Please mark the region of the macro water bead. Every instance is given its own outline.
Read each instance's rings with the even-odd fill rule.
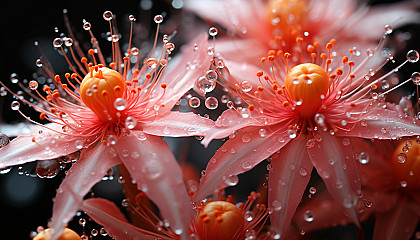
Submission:
[[[322,103],[322,99],[327,93],[329,86],[329,79],[327,73],[318,65],[310,63],[305,63],[296,66],[290,69],[285,79],[284,85],[287,92],[292,101],[296,102],[296,109],[300,114],[304,118],[312,117],[319,109]]]

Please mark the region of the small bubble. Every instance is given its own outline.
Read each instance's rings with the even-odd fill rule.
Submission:
[[[208,97],[205,101],[205,105],[208,109],[213,110],[217,108],[218,106],[218,102],[217,98],[213,97]]]
[[[17,111],[15,110],[19,110],[20,106],[20,103],[17,101],[13,101],[11,104],[11,109]]]
[[[155,23],[159,24],[163,22],[163,16],[161,15],[156,15],[154,18]]]
[[[90,22],[84,22],[83,27],[84,30],[90,30],[91,29],[91,25]]]
[[[193,108],[198,108],[200,106],[201,102],[199,98],[197,97],[193,97],[189,99],[189,106]]]
[[[304,220],[308,222],[312,222],[314,219],[314,215],[312,211],[311,210],[307,210],[306,212],[305,210],[304,216]]]
[[[411,76],[411,78],[412,82],[416,85],[420,85],[420,73],[418,72],[414,72]]]
[[[118,98],[114,101],[114,105],[115,109],[118,109],[116,110],[121,111],[125,109],[127,105],[127,103],[125,99],[121,98]]]
[[[63,43],[63,40],[60,38],[55,38],[53,41],[53,46],[57,48],[61,47]]]
[[[215,27],[210,27],[209,30],[209,35],[214,37],[215,36],[218,34],[218,29]]]
[[[245,80],[241,82],[240,87],[241,85],[241,89],[243,92],[247,92],[251,91],[253,86],[252,87],[252,83],[246,80]]]
[[[361,152],[358,157],[359,162],[362,164],[367,164],[369,161],[370,157],[369,157],[368,153],[364,152]]]
[[[407,159],[407,155],[404,153],[399,153],[397,156],[397,161],[400,163],[405,163]]]
[[[415,50],[410,50],[407,54],[406,56],[408,61],[412,63],[414,63],[418,61],[420,56],[419,57],[419,53]]]
[[[393,31],[393,27],[389,25],[385,25],[385,34],[391,34]]]
[[[113,16],[113,15],[111,11],[105,11],[103,14],[103,16],[104,20],[108,21],[112,20]]]
[[[217,80],[217,75],[216,71],[212,70],[208,70],[205,75],[205,77],[209,82],[213,82]]]
[[[38,82],[34,80],[31,80],[29,83],[29,88],[32,90],[36,90],[38,87]]]

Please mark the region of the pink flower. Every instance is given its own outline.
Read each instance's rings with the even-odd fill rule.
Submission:
[[[45,57],[37,63],[55,81],[56,89],[47,86],[43,87],[46,97],[37,90],[38,85],[36,81],[29,82],[29,88],[37,94],[28,93],[41,101],[35,104],[14,94],[2,83],[4,87],[21,101],[38,111],[42,120],[47,120],[52,123],[42,125],[28,118],[28,120],[42,127],[42,131],[26,136],[19,136],[0,150],[0,168],[40,160],[54,159],[81,151],[80,159],[73,164],[59,188],[54,201],[53,214],[50,225],[52,229],[52,239],[56,239],[61,233],[64,227],[77,211],[85,195],[107,172],[110,168],[119,164],[124,164],[140,189],[148,189],[147,194],[160,209],[162,214],[171,224],[177,233],[187,232],[190,213],[180,210],[189,206],[180,168],[166,143],[160,136],[180,136],[203,135],[214,123],[210,120],[191,113],[182,113],[171,110],[181,96],[193,86],[194,80],[207,71],[210,58],[207,53],[207,34],[202,34],[192,41],[199,47],[195,51],[192,45],[184,49],[184,55],[180,61],[181,65],[166,73],[169,56],[175,47],[165,35],[160,49],[155,43],[152,52],[142,65],[139,58],[139,49],[129,47],[125,56],[119,51],[118,35],[112,35],[114,28],[111,24],[113,14],[107,10],[103,16],[110,24],[112,43],[112,62],[108,65],[91,30],[90,22],[85,22],[83,27],[92,35],[93,48],[88,51],[89,56],[80,55],[81,61],[77,61],[76,54],[83,54],[76,41],[67,37],[54,39],[53,45],[62,51],[73,72],[64,74],[65,79],[54,73]],[[24,115],[19,109],[20,103],[15,101],[11,104],[13,109]],[[154,18],[157,25],[164,19],[159,15]],[[185,68],[187,62],[194,64],[194,68]],[[130,15],[130,21],[135,21],[134,17]],[[130,63],[131,59],[136,59],[135,63]]]
[[[195,13],[208,22],[214,22],[226,28],[227,35],[221,36],[217,41],[217,52],[223,55],[226,60],[237,61],[254,65],[259,58],[267,53],[271,48],[279,48],[279,45],[286,46],[284,50],[291,51],[296,45],[295,39],[304,33],[307,39],[311,41],[325,42],[333,38],[344,44],[348,43],[352,45],[356,40],[361,48],[374,47],[377,39],[382,35],[383,28],[387,23],[397,27],[419,19],[419,15],[416,9],[419,5],[416,1],[407,1],[396,4],[369,6],[354,0],[272,0],[264,1],[260,0],[244,1],[232,0],[228,1],[220,0],[208,0],[200,1],[188,0],[183,4],[185,8]],[[232,71],[235,66],[231,66]]]
[[[359,207],[359,211],[362,215],[362,220],[369,219],[370,216],[375,215],[375,221],[373,239],[410,239],[413,235],[420,218],[420,207],[419,162],[418,154],[420,140],[417,138],[394,142],[377,140],[371,143],[360,140],[354,142],[355,150],[357,151],[359,163],[359,170],[361,178],[363,199]],[[335,201],[322,192],[316,199],[303,206],[298,210],[294,219],[294,223],[297,228],[306,231],[311,231],[323,228],[330,227],[339,223],[344,224],[350,221],[339,210]],[[311,211],[314,217],[314,221],[310,223],[304,220],[304,212]]]
[[[259,232],[263,227],[268,215],[264,204],[255,204],[256,200],[259,195],[253,191],[246,202],[241,204],[237,207],[232,202],[232,197],[228,197],[228,199],[216,201],[209,200],[205,202],[200,206],[196,206],[194,210],[190,207],[181,209],[192,216],[191,221],[181,223],[184,225],[189,225],[189,232],[188,239],[196,239],[209,240],[213,239],[226,240],[245,239],[245,237],[255,237],[252,239],[258,239]],[[89,217],[103,226],[109,235],[117,240],[128,239],[180,239],[180,237],[169,223],[169,226],[157,216],[151,209],[147,207],[147,199],[145,199],[144,194],[140,193],[136,198],[136,201],[130,201],[128,207],[143,221],[140,226],[129,222],[120,211],[118,207],[110,201],[99,198],[93,198],[82,201],[81,209],[87,213]],[[278,233],[272,232],[267,233],[265,237],[271,236],[273,237]]]
[[[361,193],[359,177],[351,143],[353,138],[382,139],[393,139],[420,134],[420,124],[417,120],[402,114],[385,102],[383,97],[398,86],[390,87],[390,83],[384,80],[395,71],[380,74],[383,64],[370,66],[372,62],[376,62],[381,58],[377,53],[382,44],[382,40],[376,48],[367,50],[367,56],[352,48],[345,56],[343,48],[334,38],[326,43],[313,43],[303,37],[296,37],[297,48],[291,52],[270,50],[268,56],[261,59],[264,71],[257,71],[258,81],[254,81],[250,78],[240,79],[233,77],[235,73],[229,71],[228,67],[219,69],[221,78],[225,81],[219,83],[236,95],[249,107],[235,107],[229,104],[231,108],[223,113],[217,120],[214,128],[207,133],[202,143],[206,146],[212,139],[229,137],[225,144],[219,149],[210,161],[201,180],[201,184],[194,200],[199,201],[216,190],[236,184],[237,175],[249,170],[265,159],[269,159],[271,163],[268,184],[268,206],[271,210],[271,224],[284,234],[301,199],[314,167],[322,178],[329,192],[355,224],[360,228],[355,206]],[[407,62],[417,62],[419,58],[418,52],[412,49],[407,55],[407,60],[393,70],[399,69]],[[388,90],[378,93],[378,86]]]

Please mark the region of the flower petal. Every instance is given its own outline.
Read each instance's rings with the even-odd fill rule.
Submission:
[[[268,207],[272,209],[272,214],[270,214],[270,219],[272,226],[278,229],[281,235],[285,233],[296,210],[296,209],[301,201],[302,197],[310,178],[313,166],[306,151],[302,151],[302,146],[306,146],[306,140],[303,136],[291,141],[278,153],[274,154],[271,163],[272,168],[269,173],[268,186]]]
[[[192,136],[200,136],[205,135],[214,124],[212,120],[205,118],[193,113],[170,112],[163,116],[159,117],[152,122],[144,125],[142,129],[145,133],[160,136],[169,136],[173,137]]]
[[[219,149],[209,162],[205,171],[206,173],[201,179],[199,187],[194,199],[196,201],[200,201],[215,191],[228,186],[232,186],[237,183],[229,181],[237,175],[250,170],[256,165],[276,152],[290,141],[290,139],[286,134],[269,136],[269,132],[266,137],[261,137],[259,134],[259,128],[255,127],[249,127],[240,130],[234,137],[230,139],[222,146]]]
[[[112,202],[104,199],[96,198],[92,198],[83,201],[81,206],[81,210],[86,212],[90,218],[91,218],[96,222],[104,227],[109,236],[110,236],[117,240],[132,239],[139,239],[152,240],[157,239],[162,236],[155,233],[140,229],[128,223],[124,216],[120,211],[118,207]]]
[[[403,198],[396,204],[394,208],[389,211],[385,212],[379,212],[376,214],[376,218],[373,239],[388,240],[399,240],[410,239],[414,232],[417,226],[419,219],[419,215],[415,212],[410,209],[408,199]]]
[[[247,126],[264,126],[272,123],[270,118],[260,114],[256,111],[250,111],[246,108],[241,110],[231,109],[224,111],[218,118],[213,128],[209,129],[208,133],[205,137],[201,143],[206,146],[214,139],[218,139],[223,138],[228,136],[237,130]],[[241,111],[241,113],[237,112]]]
[[[21,164],[38,160],[52,159],[70,154],[79,150],[76,145],[77,142],[86,139],[84,138],[75,138],[75,137],[57,133],[47,129],[44,129],[42,134],[37,133],[30,136],[20,136],[14,139],[6,146],[0,149],[0,168]]]
[[[179,61],[180,65],[176,66],[175,68],[162,78],[162,82],[167,84],[166,92],[159,102],[165,104],[165,110],[166,108],[169,112],[175,104],[187,91],[193,87],[197,78],[204,75],[209,68],[211,56],[207,53],[208,45],[208,34],[201,34],[188,45],[183,48],[183,57]],[[198,50],[194,52],[194,44],[197,44]],[[191,64],[189,68],[185,66],[190,63]],[[158,93],[156,96],[161,97]]]
[[[96,183],[100,181],[110,168],[120,163],[119,159],[108,152],[111,149],[101,144],[91,149],[83,151],[80,159],[69,169],[65,178],[57,191],[57,194],[54,201],[53,214],[50,227],[54,230],[52,239],[57,239],[66,223],[71,220],[71,219],[79,208],[83,198]]]
[[[338,131],[335,135],[339,136],[358,137],[372,139],[372,138],[385,139],[397,139],[401,137],[407,136],[420,135],[420,121],[416,120],[413,118],[400,115],[397,112],[385,109],[381,109],[377,108],[373,113],[374,114],[368,116],[364,119],[355,124],[354,128],[347,132]]]
[[[140,139],[135,133],[130,133],[129,135],[120,137],[116,145],[117,152],[133,179],[136,180],[138,188],[146,193],[146,194],[158,207],[164,218],[167,219],[175,233],[184,235],[187,234],[192,213],[190,202],[184,183],[181,169],[165,141],[159,137],[142,134]]]
[[[361,191],[360,179],[358,173],[356,163],[350,143],[350,139],[332,136],[325,132],[318,131],[320,141],[316,141],[315,146],[307,149],[312,162],[317,171],[323,180],[331,196],[345,208],[345,210],[355,224],[359,225],[359,222],[355,207],[358,200],[358,196]]]

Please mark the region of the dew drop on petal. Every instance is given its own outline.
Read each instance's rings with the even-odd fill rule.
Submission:
[[[114,135],[109,135],[107,139],[108,143],[112,145],[115,145],[117,141],[117,137]]]
[[[274,211],[280,211],[282,209],[282,205],[280,201],[278,200],[274,200],[271,205],[272,205]]]
[[[368,153],[364,152],[361,152],[358,157],[359,162],[362,164],[367,164],[369,161],[370,157],[369,157]]]
[[[13,101],[11,104],[11,109],[16,111],[19,110],[20,106],[20,103],[17,101]]]
[[[407,187],[407,182],[405,181],[402,181],[400,182],[401,186],[402,187],[404,188]]]
[[[229,186],[234,186],[238,184],[239,180],[238,176],[236,175],[230,174],[232,175],[227,176],[229,177],[224,177],[224,182]]]
[[[37,176],[41,178],[51,178],[56,177],[60,170],[60,165],[57,159],[52,159],[54,160],[47,160],[37,161],[37,165],[36,170]]]
[[[125,109],[127,105],[127,103],[125,99],[121,98],[118,98],[114,101],[114,105],[115,109],[118,109],[116,110],[121,111]]]
[[[259,136],[263,138],[267,136],[267,130],[263,128],[262,127],[259,131]]]
[[[248,162],[246,161],[242,163],[242,167],[244,170],[248,170],[252,168],[252,165]]]
[[[207,54],[211,56],[214,55],[215,50],[214,49],[213,47],[208,47],[207,52]]]
[[[189,106],[193,108],[197,108],[199,107],[201,102],[199,98],[197,97],[192,97],[191,99],[190,97],[188,104],[189,102]]]
[[[290,129],[287,131],[288,133],[289,138],[293,139],[297,137],[297,133],[295,129]]]
[[[400,163],[405,163],[407,159],[407,155],[404,153],[399,153],[397,156],[397,161]]]
[[[300,168],[299,173],[302,177],[304,177],[308,175],[308,171],[304,168]]]
[[[147,163],[143,166],[142,171],[146,177],[153,180],[159,178],[162,174],[163,170],[162,166],[158,161],[152,160],[151,161],[147,161]]]
[[[343,141],[342,142],[344,146],[349,146],[350,144],[350,139],[348,138],[343,138]]]
[[[305,210],[304,216],[304,220],[308,222],[312,222],[314,219],[314,215],[312,211],[311,210],[307,210],[306,212]]]
[[[409,62],[414,63],[418,61],[420,56],[419,57],[419,53],[415,50],[411,50],[407,53],[406,57]]]
[[[309,148],[313,148],[315,145],[315,139],[311,138],[313,139],[309,139],[306,144],[306,147]]]
[[[251,139],[249,135],[248,134],[244,134],[242,137],[242,142],[246,143],[250,141]]]
[[[217,108],[218,106],[218,102],[217,98],[213,97],[208,97],[205,101],[205,105],[208,109],[213,110]]]

